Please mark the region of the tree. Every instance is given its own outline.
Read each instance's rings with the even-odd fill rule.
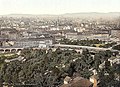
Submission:
[[[114,46],[113,49],[118,50],[120,51],[120,45],[116,45],[118,46]]]

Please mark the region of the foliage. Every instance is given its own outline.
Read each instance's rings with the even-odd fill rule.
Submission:
[[[85,40],[70,40],[66,38],[63,39],[59,42],[62,44],[76,45],[89,46],[96,46],[93,44],[101,44],[106,42],[96,39],[90,40],[89,39]]]
[[[120,51],[120,45],[116,45],[118,46],[114,46],[113,49],[118,50]]]
[[[114,42],[111,42],[113,43],[108,43],[104,45],[101,45],[98,47],[109,48],[115,45],[116,44],[118,43]]]
[[[30,48],[28,49],[24,49],[21,54],[26,60],[24,61],[13,61],[9,63],[3,63],[3,65],[1,66],[0,75],[0,83],[4,83],[3,82],[15,85],[18,84],[36,84],[37,86],[38,87],[59,87],[62,83],[63,85],[63,79],[64,79],[66,75],[73,76],[74,71],[75,72],[79,73],[82,77],[87,78],[94,74],[89,70],[92,68],[97,69],[99,77],[100,77],[100,86],[102,87],[106,87],[110,85],[115,82],[116,85],[117,81],[111,78],[115,78],[114,75],[114,73],[118,73],[118,66],[113,66],[112,68],[107,60],[113,55],[109,55],[112,53],[109,50],[107,51],[96,53],[94,59],[91,55],[90,52],[86,49],[84,49],[82,54],[78,53],[74,50],[62,50],[59,48],[55,50],[57,51],[52,51],[50,48],[48,51],[44,50],[34,50]],[[105,62],[105,68],[101,70],[100,68],[99,70],[99,66],[104,60]],[[104,74],[105,72],[109,73],[109,76],[105,76]],[[103,83],[102,80],[106,80],[106,84]],[[3,58],[0,58],[1,61],[3,62]]]

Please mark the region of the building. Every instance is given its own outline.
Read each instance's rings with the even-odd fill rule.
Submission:
[[[115,37],[119,38],[120,41],[120,29],[112,29],[110,33],[112,38],[113,36],[115,39]]]
[[[95,35],[91,35],[91,36],[87,38],[90,39],[96,39],[104,41],[109,41],[110,39],[109,34],[93,34]]]
[[[0,34],[3,35],[7,35],[11,32],[17,32],[17,30],[15,29],[8,28],[4,28],[0,30]]]
[[[64,36],[68,39],[73,40],[77,40],[78,38],[78,37],[77,33],[66,33],[66,36]]]
[[[47,48],[51,45],[53,44],[54,40],[54,38],[49,34],[44,34],[30,33],[32,34],[28,34],[27,38],[24,38],[20,40],[16,40],[14,43],[14,46],[17,47],[24,47],[22,48],[31,47],[36,47],[43,48]]]
[[[25,48],[29,47],[33,47],[46,48],[53,44],[53,40],[52,39],[44,38],[46,39],[35,38],[37,39],[33,38],[28,38],[30,39],[24,39],[16,41],[15,42],[13,46],[17,47],[21,47]]]
[[[92,84],[93,86],[92,82],[89,81],[89,80],[79,76],[75,77],[71,79],[71,77],[66,76],[66,78],[64,80],[64,84],[59,87],[93,87]]]
[[[7,28],[2,29],[0,31],[0,35],[5,37],[9,39],[17,39],[18,37],[18,31],[15,29]]]
[[[96,39],[104,41],[109,41],[110,39],[109,34],[80,34],[72,33],[68,33],[70,34],[66,34],[66,38],[70,39],[71,40],[87,40],[87,39],[91,40]]]

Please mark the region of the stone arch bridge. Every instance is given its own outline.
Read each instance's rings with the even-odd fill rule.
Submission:
[[[84,46],[72,45],[58,44],[54,44],[52,45],[48,48],[44,48],[47,50],[51,48],[53,51],[57,49],[58,47],[64,50],[65,49],[73,50],[73,49],[79,52],[80,52],[84,49],[88,49],[90,51],[101,51],[110,50],[114,52],[118,50],[114,50],[109,48],[100,48],[96,47]],[[0,53],[12,52],[16,52],[20,51],[24,49],[23,47],[1,47],[0,49]],[[34,49],[44,49],[42,48],[31,48]]]
[[[0,53],[4,53],[11,52],[17,52],[23,50],[25,48],[19,47],[1,47],[0,49]]]

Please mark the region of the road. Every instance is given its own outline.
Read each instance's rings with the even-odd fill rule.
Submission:
[[[85,46],[73,45],[60,44],[55,44],[51,46],[55,47],[68,48],[73,48],[78,49],[76,48],[80,49],[84,49],[97,50],[105,51],[106,50],[117,51],[119,50],[114,50],[110,48],[103,48],[95,47]]]

